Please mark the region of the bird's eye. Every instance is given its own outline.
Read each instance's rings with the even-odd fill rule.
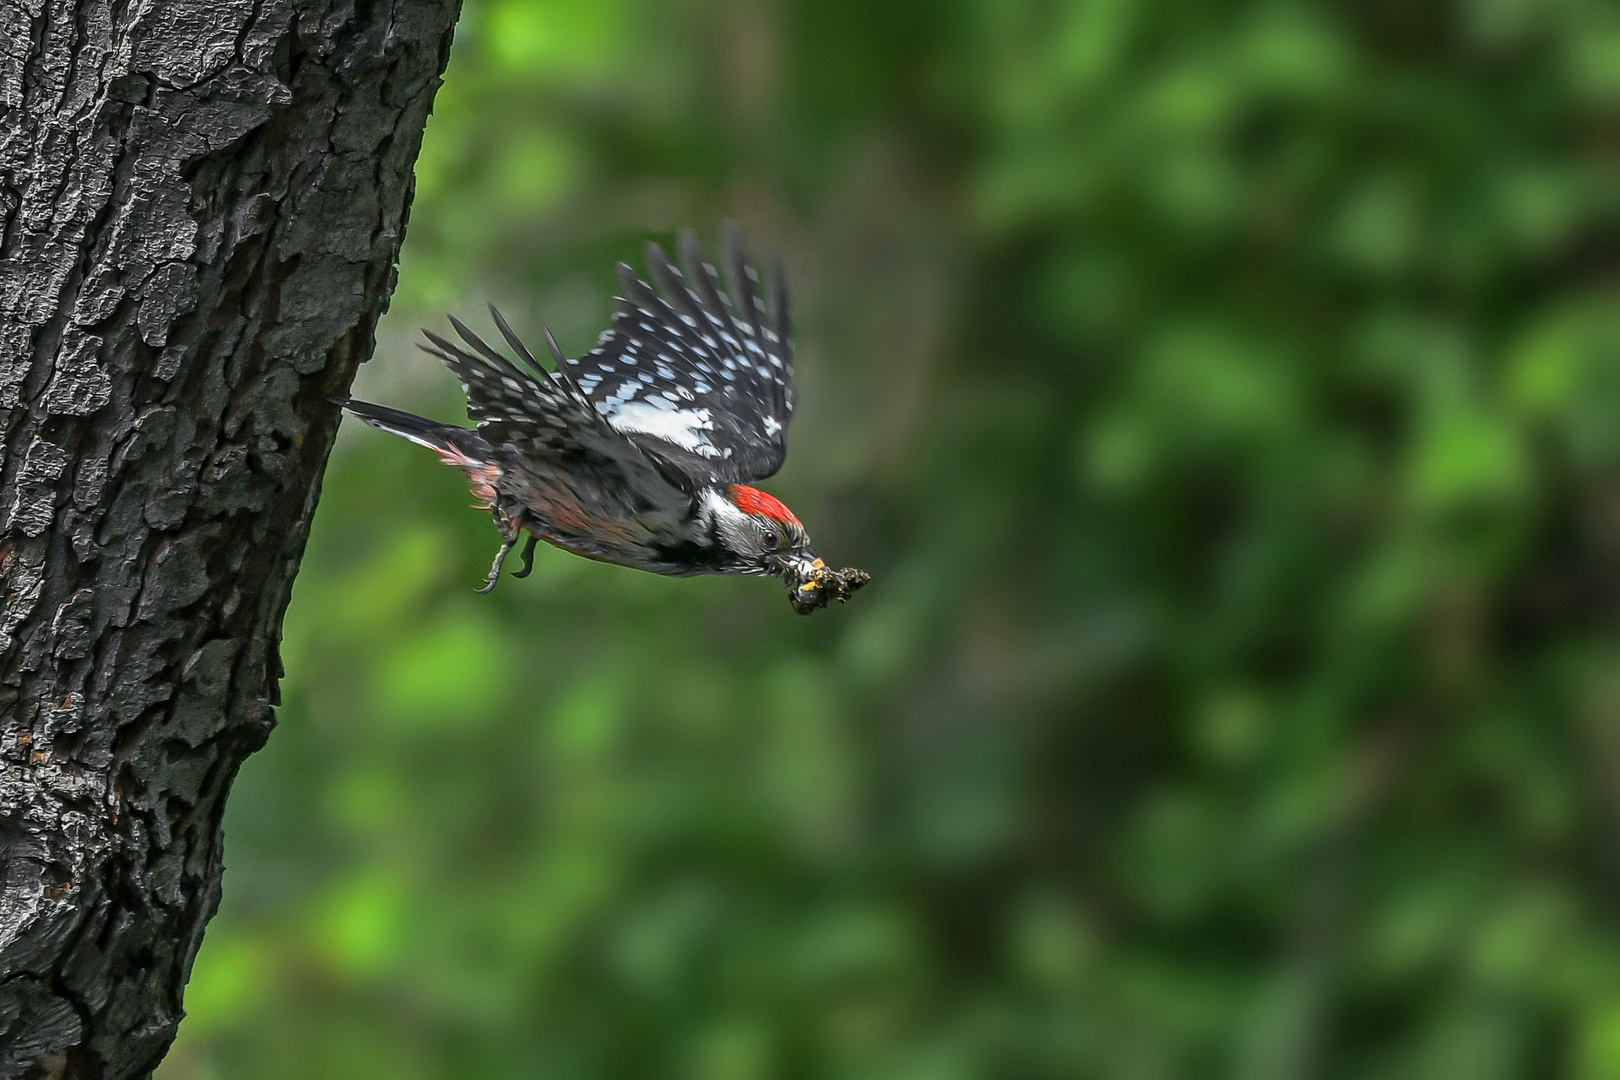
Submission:
[[[767,549],[775,549],[779,542],[779,536],[775,531],[767,530],[762,535],[762,542]]]

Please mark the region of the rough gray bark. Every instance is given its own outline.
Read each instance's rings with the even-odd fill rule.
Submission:
[[[338,419],[332,403],[372,348],[374,324],[390,293],[420,136],[446,57],[458,0],[0,0],[0,663],[0,1076],[124,1078],[148,1075],[174,1037],[189,968],[219,896],[223,800],[242,759],[263,743],[273,722],[279,629]]]

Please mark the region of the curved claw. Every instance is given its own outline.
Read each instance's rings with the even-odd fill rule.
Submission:
[[[522,563],[521,569],[513,574],[514,578],[526,578],[532,571],[534,553],[538,538],[531,534],[521,555]]]
[[[476,594],[488,594],[495,586],[505,558],[515,543],[515,537],[511,540],[505,540],[496,555],[483,587],[474,590]]]

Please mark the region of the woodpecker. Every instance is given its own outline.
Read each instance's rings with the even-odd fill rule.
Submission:
[[[462,345],[426,330],[423,349],[443,361],[460,380],[476,430],[447,424],[377,404],[347,398],[343,407],[369,425],[426,447],[465,473],[480,508],[490,510],[502,542],[480,593],[494,589],[505,559],[526,530],[520,578],[530,574],[535,544],[542,540],[580,556],[665,575],[736,574],[784,577],[794,609],[804,614],[846,597],[869,578],[860,570],[832,571],[815,555],[800,520],[777,498],[751,485],[781,468],[795,399],[789,309],[784,275],[778,262],[769,282],[769,310],[760,295],[758,273],[745,260],[734,222],[722,226],[721,251],[727,288],[689,229],[678,235],[679,267],[656,242],[646,245],[646,263],[656,290],[622,262],[617,269],[625,296],[616,297],[612,323],[584,357],[566,358],[548,329],[543,334],[555,367],[546,371],[491,304],[493,322],[520,363],[498,352],[453,316],[449,319]]]

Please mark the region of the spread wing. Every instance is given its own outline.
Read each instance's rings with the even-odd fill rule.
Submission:
[[[564,373],[547,373],[492,306],[490,310],[505,340],[528,366],[524,368],[496,351],[454,317],[450,320],[467,349],[427,330],[424,350],[442,360],[460,378],[467,401],[467,411],[485,440],[536,470],[552,464],[574,475],[590,475],[605,495],[619,499],[635,510],[668,509],[688,502],[691,490],[686,475],[642,453],[631,441],[608,425]],[[547,339],[560,366],[560,356],[548,333]]]
[[[697,485],[754,481],[777,472],[786,456],[786,431],[794,405],[789,311],[784,278],[779,265],[771,276],[769,313],[760,296],[758,274],[744,261],[735,224],[727,221],[721,239],[729,296],[691,231],[681,232],[678,249],[684,272],[654,243],[647,246],[648,268],[656,290],[622,263],[618,269],[626,295],[618,298],[612,324],[586,356],[566,362],[564,369],[605,421],[651,455],[676,468]]]

